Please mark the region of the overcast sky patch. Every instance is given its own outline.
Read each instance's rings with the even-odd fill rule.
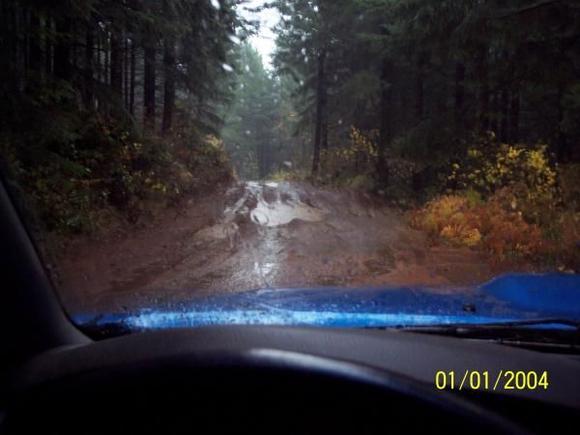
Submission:
[[[267,2],[263,0],[250,0],[242,5],[241,15],[247,19],[260,21],[260,26],[259,33],[251,38],[250,42],[258,51],[262,56],[266,66],[271,66],[273,56],[275,48],[275,42],[276,36],[273,29],[279,21],[280,17],[278,11],[273,8],[265,9],[258,13],[250,10],[263,5]]]

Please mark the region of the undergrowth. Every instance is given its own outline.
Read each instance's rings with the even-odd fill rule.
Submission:
[[[184,196],[213,189],[217,184],[229,182],[233,175],[221,141],[212,136],[200,137],[183,132],[177,133],[168,138],[145,137],[112,120],[94,116],[86,123],[66,126],[67,137],[61,135],[50,143],[33,144],[23,144],[21,139],[12,142],[9,137],[3,137],[0,143],[1,152],[14,187],[19,190],[28,214],[34,217],[33,222],[40,230],[60,234],[91,233],[108,226],[112,214],[134,223],[146,216],[152,207],[166,207],[176,203]]]
[[[489,140],[484,140],[469,149],[465,158],[452,164],[448,177],[449,185],[446,193],[431,200],[423,208],[411,213],[411,226],[426,232],[435,240],[458,246],[480,247],[490,253],[496,261],[524,259],[534,261],[563,270],[580,270],[580,217],[578,187],[580,175],[577,167],[558,167],[551,159],[546,145],[539,145],[534,147],[494,143]]]

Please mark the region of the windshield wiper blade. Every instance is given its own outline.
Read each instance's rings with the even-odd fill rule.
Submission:
[[[409,332],[438,335],[469,339],[487,340],[502,344],[536,350],[563,353],[571,353],[576,354],[580,353],[580,322],[568,319],[552,318],[503,322],[484,324],[457,324],[414,326],[404,327],[398,329]]]
[[[542,319],[521,320],[513,321],[506,321],[494,323],[486,323],[476,324],[466,323],[442,324],[420,325],[406,326],[399,328],[407,331],[412,330],[426,331],[427,330],[441,330],[439,331],[458,330],[465,331],[509,329],[511,328],[518,329],[518,328],[531,329],[535,326],[542,330],[551,325],[568,327],[568,329],[573,328],[580,332],[580,321],[558,318],[544,318]]]

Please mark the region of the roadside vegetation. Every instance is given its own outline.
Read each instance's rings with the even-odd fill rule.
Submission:
[[[232,29],[244,27],[230,5],[187,0],[175,1],[148,1],[64,0],[53,2],[26,0],[0,0],[0,55],[6,61],[0,71],[0,153],[12,185],[38,232],[64,235],[90,234],[105,230],[114,224],[141,223],[157,211],[176,204],[185,196],[203,195],[232,180],[233,172],[219,135],[221,124],[220,112],[231,96],[228,59],[235,43],[232,39]]]
[[[456,156],[453,163],[441,168],[426,191],[415,191],[420,164],[404,159],[387,159],[386,165],[390,174],[390,184],[385,189],[377,188],[376,170],[377,144],[353,127],[349,146],[335,148],[322,154],[320,174],[314,179],[310,173],[288,170],[277,171],[272,177],[279,181],[311,180],[318,184],[339,188],[362,189],[382,196],[395,207],[407,213],[410,225],[428,234],[433,243],[485,250],[496,263],[513,264],[520,262],[532,262],[542,270],[557,270],[569,273],[580,269],[580,164],[557,164],[547,145],[501,144],[491,131],[487,137],[474,139],[474,144],[461,156]]]
[[[22,205],[33,218],[35,226],[43,231],[65,235],[97,233],[118,225],[125,221],[131,224],[142,223],[165,208],[178,205],[183,197],[212,193],[218,185],[225,185],[232,181],[233,174],[221,141],[211,135],[184,141],[177,138],[145,138],[122,129],[111,130],[113,124],[92,119],[93,124],[84,127],[77,140],[67,144],[71,153],[65,156],[55,151],[39,157],[40,161],[29,162],[18,150],[5,143],[2,150],[10,170],[10,174],[18,184],[14,187],[24,200]]]
[[[547,145],[526,146],[502,144],[492,139],[482,141],[468,150],[464,158],[451,165],[444,193],[435,197],[419,210],[411,213],[411,222],[414,227],[425,231],[435,239],[454,245],[480,247],[490,253],[495,261],[517,261],[523,259],[531,260],[550,268],[556,268],[562,271],[578,270],[580,263],[580,213],[578,192],[572,186],[580,182],[580,172],[577,164],[560,167],[549,157]]]
[[[285,17],[279,25],[278,50],[275,59],[276,73],[296,77],[292,97],[298,139],[308,126],[308,154],[296,146],[291,168],[274,169],[276,179],[306,179],[331,186],[359,188],[381,195],[390,203],[409,211],[411,225],[429,234],[434,243],[467,246],[487,251],[496,262],[534,262],[539,270],[580,270],[580,199],[578,187],[580,182],[580,43],[580,9],[575,1],[479,1],[381,0],[318,2],[281,0],[274,2]]]

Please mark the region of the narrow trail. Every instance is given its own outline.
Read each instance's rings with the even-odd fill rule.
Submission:
[[[105,311],[172,304],[182,302],[196,296],[268,288],[339,286],[343,287],[378,286],[428,286],[440,291],[448,291],[452,287],[471,285],[485,281],[497,273],[481,254],[468,249],[430,247],[424,235],[409,228],[401,214],[368,196],[352,191],[323,189],[304,183],[243,182],[221,194],[185,204],[179,212],[170,212],[149,228],[120,236],[113,240],[100,240],[77,244],[62,261],[59,267],[65,305],[72,311]]]

